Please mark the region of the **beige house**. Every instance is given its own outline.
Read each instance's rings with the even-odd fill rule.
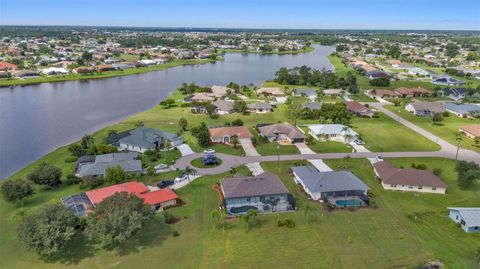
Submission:
[[[271,88],[263,87],[265,88],[261,88],[257,89],[256,93],[257,95],[261,95],[277,97],[284,97],[285,95],[285,93],[279,88]]]
[[[446,194],[447,185],[438,177],[431,172],[430,171],[410,168],[403,169],[399,169],[386,162],[382,161],[374,164],[374,172],[381,180],[382,187],[387,190],[402,191],[413,192]]]
[[[468,137],[472,139],[475,139],[476,137],[480,137],[480,124],[468,124],[470,125],[465,125],[460,127],[459,130],[459,132],[461,132],[465,134]]]

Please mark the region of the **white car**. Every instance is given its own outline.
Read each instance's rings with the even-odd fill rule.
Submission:
[[[168,169],[169,166],[165,164],[159,164],[154,167],[154,168],[156,172],[157,172]]]
[[[382,156],[377,156],[376,158],[377,162],[383,162],[384,160]]]
[[[215,154],[216,153],[214,149],[208,149],[204,151],[204,154]]]
[[[185,173],[184,175],[181,175],[175,178],[174,181],[176,183],[182,182],[188,179],[188,177]]]

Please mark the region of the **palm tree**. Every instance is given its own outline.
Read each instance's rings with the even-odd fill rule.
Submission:
[[[234,149],[238,149],[237,148],[239,141],[238,137],[237,135],[233,135],[231,138],[231,141],[230,141],[232,144],[234,148]]]
[[[188,166],[184,169],[183,173],[186,174],[189,182],[190,184],[190,175],[194,176],[198,173],[197,172],[194,168],[192,168],[189,166]]]
[[[347,143],[347,136],[350,140],[351,138],[351,137],[350,133],[347,133],[348,130],[349,132],[349,127],[345,126],[343,126],[341,130],[341,134],[342,132],[344,137],[345,143]]]
[[[81,144],[84,149],[88,149],[93,143],[94,145],[94,139],[92,135],[86,134],[82,137],[81,142]]]
[[[232,177],[233,178],[237,171],[235,167],[231,167],[229,173],[230,171],[230,173]]]

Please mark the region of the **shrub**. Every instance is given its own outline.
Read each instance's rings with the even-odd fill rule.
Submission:
[[[57,186],[61,184],[60,178],[63,172],[58,168],[50,164],[44,162],[39,165],[32,171],[28,174],[27,178],[31,181],[37,184],[44,185],[46,186],[46,189],[52,189]]]
[[[72,163],[77,161],[77,157],[73,156],[65,158],[65,163]]]
[[[166,224],[170,224],[175,220],[175,216],[171,213],[167,211],[164,211],[162,214],[164,219],[164,223]]]
[[[440,168],[434,168],[433,170],[433,174],[437,176],[440,176],[442,173],[442,169]]]
[[[428,167],[424,164],[418,164],[416,167],[416,169],[422,170],[426,170],[427,168]]]
[[[290,219],[278,220],[277,222],[277,226],[280,227],[284,227],[284,226],[289,228],[293,228],[297,225],[295,223],[292,219],[288,218]]]
[[[369,190],[367,192],[368,197],[372,198],[376,197],[375,193],[373,191]]]
[[[349,235],[347,238],[348,244],[352,244],[353,243],[353,239],[352,236]]]
[[[447,111],[445,111],[441,114],[445,117],[449,117],[450,115],[451,114]]]
[[[64,183],[68,185],[73,185],[78,184],[83,181],[82,180],[82,179],[78,177],[73,174],[69,174],[69,176],[68,174],[65,181],[64,179]]]
[[[104,180],[101,178],[92,178],[88,177],[90,178],[84,178],[81,183],[80,186],[81,189],[93,189],[100,186],[104,183]]]
[[[230,125],[235,126],[242,126],[244,125],[243,121],[239,118],[238,118],[230,123],[232,124]]]
[[[172,234],[175,238],[176,237],[180,236],[180,233],[178,231],[174,230],[173,229]]]

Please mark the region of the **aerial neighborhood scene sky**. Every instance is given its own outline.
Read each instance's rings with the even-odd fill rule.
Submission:
[[[157,268],[180,269],[310,268],[315,269],[480,269],[480,0],[239,0],[0,0],[0,269],[144,269]]]
[[[38,1],[34,0],[16,1],[1,0],[0,5],[0,24],[19,25],[70,25],[180,27],[240,28],[335,29],[402,29],[443,30],[480,30],[480,0],[461,0],[457,1],[441,0],[436,1],[422,0],[371,0],[367,1],[347,0],[307,0],[289,1],[285,0],[243,1],[232,1],[212,0],[204,1],[190,0],[166,1],[140,0],[136,1],[116,0],[69,0],[67,5],[62,0],[52,0]]]

